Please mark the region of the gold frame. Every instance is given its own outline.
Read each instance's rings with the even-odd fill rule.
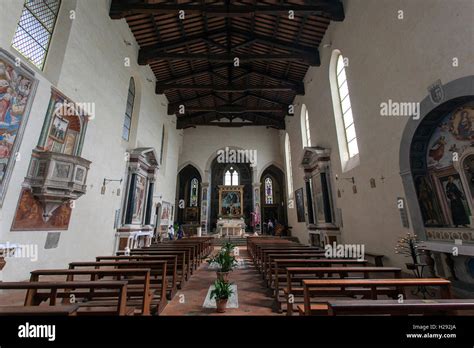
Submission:
[[[232,186],[218,185],[219,191],[219,212],[218,217],[221,218],[239,218],[243,216],[243,191],[244,185],[236,185]],[[240,214],[236,214],[224,215],[221,214],[222,210],[222,196],[223,192],[237,192],[240,196]]]

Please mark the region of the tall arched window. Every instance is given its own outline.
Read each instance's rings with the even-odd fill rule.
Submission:
[[[161,143],[160,154],[160,165],[163,164],[164,149],[165,131],[165,127],[163,124],[162,131]]]
[[[311,140],[309,122],[309,115],[308,110],[305,104],[302,105],[301,114],[301,131],[302,137],[303,147],[311,147]]]
[[[229,186],[239,185],[239,174],[237,170],[232,167],[231,167],[225,171],[224,176],[224,185]]]
[[[293,179],[292,174],[291,153],[291,148],[290,141],[288,133],[286,133],[285,140],[285,155],[286,163],[287,179],[288,197],[292,198],[293,196]]]
[[[265,180],[265,204],[273,204],[273,182],[271,178],[269,177],[268,176]]]
[[[127,141],[129,140],[131,127],[133,110],[135,98],[135,83],[133,77],[130,78],[128,93],[126,109],[123,127],[122,138]]]
[[[38,0],[34,1],[25,1],[21,17],[18,24],[12,43],[12,47],[28,60],[41,70],[43,70],[45,62],[61,4],[61,0]]]
[[[191,181],[190,188],[190,207],[196,207],[198,204],[198,189],[199,183],[197,179],[195,178],[194,177]]]
[[[337,134],[338,136],[339,149],[341,153],[341,160],[344,166],[346,166],[347,162],[358,155],[359,151],[352,110],[347,79],[345,65],[345,60],[341,53],[337,50],[335,50],[331,59],[330,68],[330,79]]]

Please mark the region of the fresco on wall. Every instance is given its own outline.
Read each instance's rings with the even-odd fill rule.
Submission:
[[[439,123],[428,144],[427,165],[434,168],[444,168],[453,165],[453,153],[456,153],[460,156],[468,147],[473,146],[474,138],[474,107],[465,107],[454,111],[452,114],[448,115]]]
[[[471,193],[471,200],[474,201],[474,155],[469,155],[463,162],[463,168],[464,174],[467,180],[467,184]]]
[[[43,211],[38,200],[34,198],[30,191],[26,189],[22,189],[16,212],[13,221],[11,231],[31,231],[68,230],[72,209],[68,203],[64,204],[55,210],[49,220],[46,223],[41,216]]]
[[[427,171],[425,176],[419,176],[415,180],[420,208],[426,226],[453,227],[469,227],[471,223],[471,215],[474,192],[474,155],[468,155],[460,165],[459,161],[467,151],[473,151],[474,143],[474,107],[472,103],[456,109],[444,116],[438,124],[428,142],[426,157]]]
[[[14,61],[8,53],[0,49],[0,207],[2,203],[7,189],[9,179],[15,163],[28,117],[32,102],[34,97],[37,81],[34,77],[34,74],[27,70],[22,66],[16,66]]]

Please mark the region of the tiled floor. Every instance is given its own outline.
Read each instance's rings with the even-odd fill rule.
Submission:
[[[240,247],[240,258],[245,259],[246,269],[236,269],[230,275],[230,281],[237,285],[238,291],[239,308],[231,309],[227,309],[225,314],[216,314],[214,309],[202,307],[209,288],[216,278],[215,270],[208,269],[208,265],[205,261],[185,285],[168,304],[161,314],[166,316],[191,315],[252,315],[256,316],[265,315],[279,315],[271,310],[273,299],[267,296],[261,275],[256,271],[244,247]]]

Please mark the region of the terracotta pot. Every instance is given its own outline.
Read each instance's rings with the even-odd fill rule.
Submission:
[[[226,307],[228,300],[229,299],[219,299],[217,300],[216,301],[216,309],[217,313],[224,313],[226,311]]]
[[[216,272],[217,276],[217,280],[222,280],[224,282],[228,283],[229,279],[228,281],[229,276],[229,272],[222,272],[218,271]]]

